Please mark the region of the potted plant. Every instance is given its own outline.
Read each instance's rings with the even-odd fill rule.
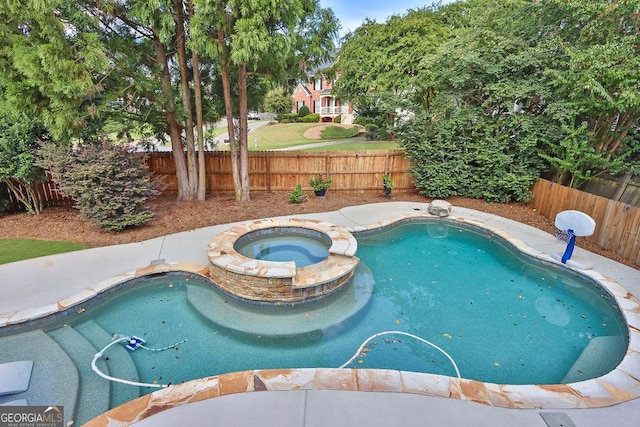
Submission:
[[[327,189],[331,186],[332,181],[330,177],[325,177],[322,175],[317,176],[310,179],[309,184],[313,189],[316,196],[324,197]]]
[[[385,198],[389,198],[392,190],[394,188],[394,184],[393,181],[389,175],[386,174],[382,176],[383,188]]]

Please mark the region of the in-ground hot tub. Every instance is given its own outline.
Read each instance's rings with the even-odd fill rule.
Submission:
[[[319,299],[332,294],[348,284],[359,261],[355,254],[357,250],[357,241],[347,230],[330,223],[316,220],[295,218],[283,220],[261,220],[237,225],[214,237],[208,245],[210,279],[223,291],[240,299],[256,303],[283,305],[292,305]]]

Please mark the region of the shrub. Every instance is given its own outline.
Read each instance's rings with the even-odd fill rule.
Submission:
[[[309,115],[310,113],[309,107],[305,105],[302,105],[298,110],[298,114],[301,118],[302,117]]]
[[[359,127],[346,128],[338,126],[330,126],[322,131],[320,135],[322,139],[344,139],[354,137],[358,135],[360,131]]]
[[[298,184],[290,194],[289,199],[291,203],[299,204],[305,202],[307,197],[307,193],[303,190],[300,184]]]
[[[341,123],[341,115],[337,115],[339,116],[334,117],[333,122],[334,123],[338,124]]]
[[[301,119],[302,122],[309,123],[319,122],[319,114],[317,113],[312,113],[314,114],[309,114],[305,116]]]
[[[278,121],[281,123],[294,123],[298,117],[298,113],[287,113],[279,116],[278,117]]]
[[[547,127],[535,123],[532,118],[523,115],[499,116],[493,117],[485,115],[482,110],[468,107],[458,109],[436,120],[430,117],[415,120],[400,127],[398,137],[408,156],[414,165],[415,183],[423,195],[433,198],[444,198],[455,195],[483,199],[490,202],[529,201],[531,196],[530,189],[539,177],[542,163],[536,146],[548,131]]]
[[[143,155],[129,151],[126,147],[105,143],[101,146],[95,145],[83,146],[71,155],[68,150],[49,145],[44,147],[40,152],[43,159],[42,163],[49,166],[54,179],[64,193],[73,199],[82,216],[91,220],[101,228],[110,231],[120,231],[128,227],[137,226],[153,218],[153,213],[144,207],[147,200],[158,194],[157,183],[152,181],[151,174],[146,171]]]

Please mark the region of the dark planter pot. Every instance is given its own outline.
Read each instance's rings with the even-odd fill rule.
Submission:
[[[386,198],[390,198],[391,190],[392,192],[391,188],[383,187],[384,197]]]
[[[318,190],[314,190],[314,192],[315,196],[322,197],[324,197],[326,194],[326,189],[322,189]]]

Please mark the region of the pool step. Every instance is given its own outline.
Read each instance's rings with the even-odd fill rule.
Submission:
[[[118,378],[135,381],[139,381],[139,374],[136,366],[127,350],[118,344],[108,349],[103,358],[107,357],[110,359],[106,363],[109,368],[109,375]],[[90,320],[74,326],[74,328],[88,340],[99,351],[112,342],[112,335],[104,329],[98,324]],[[140,396],[140,388],[116,382],[111,382],[111,406],[115,407],[134,399]],[[108,381],[100,378],[101,381]]]
[[[596,378],[605,374],[613,370],[619,361],[620,350],[625,346],[625,342],[623,338],[619,336],[598,336],[592,338],[562,380],[561,383],[568,383],[577,382],[592,378]]]
[[[75,418],[74,412],[77,405],[78,390],[80,381],[78,371],[74,363],[61,347],[54,340],[41,330],[34,330],[27,332],[0,338],[0,362],[8,362],[22,360],[30,360],[34,362],[28,389],[22,393],[0,396],[0,403],[24,399],[29,405],[46,406],[64,406],[64,426]]]
[[[48,335],[61,346],[74,363],[78,371],[80,379],[78,393],[78,397],[75,420],[75,424],[82,425],[93,418],[109,409],[111,388],[110,384],[92,371],[91,362],[98,350],[77,331],[69,325],[49,332]],[[109,372],[104,360],[98,360],[97,367],[105,373]]]

